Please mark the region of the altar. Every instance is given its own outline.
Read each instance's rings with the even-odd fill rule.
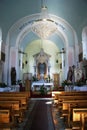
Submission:
[[[41,86],[44,85],[44,87],[48,90],[52,90],[53,86],[54,86],[53,83],[54,82],[50,82],[40,81],[35,81],[37,82],[32,82],[31,88],[33,92],[35,89],[39,91]]]

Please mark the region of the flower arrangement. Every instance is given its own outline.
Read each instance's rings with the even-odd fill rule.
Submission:
[[[81,80],[77,80],[74,84],[77,86],[82,86],[86,84],[84,80],[80,79]]]
[[[47,92],[47,90],[44,86],[43,84],[40,88],[40,91],[41,95],[45,95]]]
[[[6,87],[8,86],[4,83],[1,83],[0,81],[0,86],[1,88]]]
[[[63,88],[65,85],[72,85],[73,83],[69,80],[64,80],[62,83]]]
[[[38,80],[34,75],[32,78],[32,81],[38,81]]]

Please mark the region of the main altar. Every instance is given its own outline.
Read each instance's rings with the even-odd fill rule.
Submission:
[[[38,81],[39,79],[40,81],[42,74],[44,79],[45,79],[50,76],[50,67],[51,69],[50,61],[50,57],[52,56],[44,52],[43,48],[41,48],[40,52],[34,55],[33,54],[34,60],[34,75],[37,79],[38,77]]]
[[[43,48],[41,48],[40,52],[34,55],[33,54],[34,60],[34,76],[39,80],[37,81],[32,81],[31,88],[32,91],[36,90],[39,91],[42,85],[43,87],[44,85],[44,88],[48,89],[46,90],[51,90],[53,87],[54,86],[52,81],[50,81],[50,67],[51,69],[50,62],[50,57],[52,56],[44,52]],[[46,79],[49,78],[49,81]]]
[[[53,83],[54,82],[50,82],[40,81],[35,81],[37,82],[32,82],[32,83],[31,87],[32,91],[38,90],[39,91],[41,87],[42,86],[43,86],[48,90],[52,90],[53,86],[54,86]]]

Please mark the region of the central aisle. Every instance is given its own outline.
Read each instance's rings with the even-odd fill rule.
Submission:
[[[52,100],[48,99],[44,100],[46,99],[41,99],[37,100],[32,100],[32,101],[34,104],[28,120],[27,119],[26,126],[25,124],[24,130],[36,130],[34,129],[41,130],[54,130],[55,128],[53,123],[52,112]]]

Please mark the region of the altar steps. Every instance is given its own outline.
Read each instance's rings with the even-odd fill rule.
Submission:
[[[51,98],[52,96],[51,92],[50,92],[46,94],[41,94],[41,93],[37,91],[33,91],[32,93],[31,91],[31,98]]]

